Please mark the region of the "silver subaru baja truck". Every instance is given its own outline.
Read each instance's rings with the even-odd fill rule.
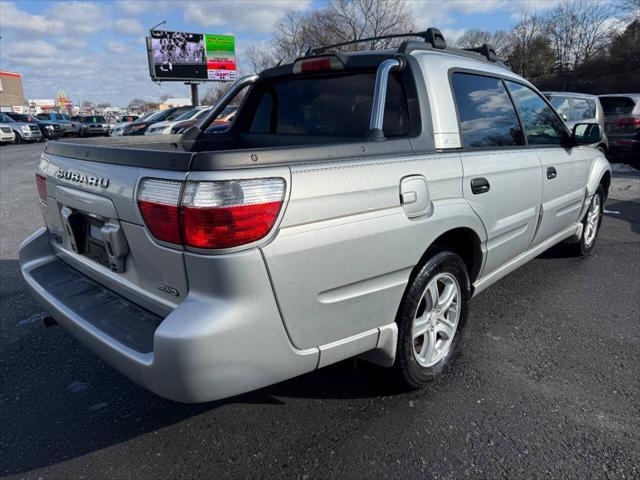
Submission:
[[[330,47],[315,48],[299,59],[239,80],[212,110],[182,135],[85,139],[49,142],[37,167],[36,180],[45,226],[26,239],[20,249],[21,271],[32,292],[54,320],[124,375],[162,396],[181,402],[203,402],[251,391],[357,355],[393,370],[407,388],[419,388],[440,373],[454,357],[472,297],[553,245],[565,241],[581,256],[593,250],[611,180],[611,169],[603,153],[586,145],[597,143],[602,134],[597,124],[576,124],[570,132],[540,91],[499,62],[489,45],[469,50],[450,49],[439,30],[431,28],[393,50],[339,53]],[[228,129],[206,131],[214,119],[241,92],[245,92],[235,120]]]

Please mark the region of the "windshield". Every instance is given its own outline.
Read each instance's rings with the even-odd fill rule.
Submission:
[[[102,116],[88,116],[83,118],[84,123],[105,123],[106,121],[104,117]]]
[[[164,119],[166,121],[170,121],[175,120],[179,117],[186,112],[192,111],[190,110],[192,109],[187,110],[183,109],[179,109],[174,111],[167,115]]]
[[[139,119],[138,118],[138,122],[147,121],[159,121],[163,120],[166,115],[166,111],[164,110],[158,110],[160,111],[151,112],[148,114]]]
[[[627,114],[631,113],[636,103],[631,98],[627,97],[599,97],[602,105],[603,109],[605,115],[612,115]]]
[[[12,114],[7,114],[16,121],[21,122],[32,122],[33,120],[31,116],[23,114],[11,113]]]
[[[174,119],[178,121],[185,120],[192,118],[198,114],[199,112],[204,111],[201,109],[193,109],[191,110],[187,110]]]
[[[68,115],[64,114],[55,114],[54,117],[55,118],[59,120],[69,121],[70,120]]]
[[[375,72],[317,77],[290,78],[258,84],[250,95],[248,112],[253,109],[253,117],[248,126],[248,133],[351,137],[364,137],[368,133],[375,79]],[[383,127],[385,136],[390,137],[406,135],[409,131],[409,122],[407,106],[402,87],[396,75],[391,75],[389,79]]]

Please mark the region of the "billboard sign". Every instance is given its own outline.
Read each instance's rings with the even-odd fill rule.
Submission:
[[[236,79],[235,42],[233,35],[216,35],[178,32],[160,31],[154,30],[147,39],[150,73],[153,80],[160,81],[171,80],[194,81],[202,81],[211,80],[224,81]]]

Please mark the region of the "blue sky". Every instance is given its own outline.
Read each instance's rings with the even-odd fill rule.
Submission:
[[[269,40],[274,23],[290,9],[307,11],[321,7],[324,3],[319,0],[248,0],[206,1],[199,0],[163,1],[130,0],[126,1],[0,1],[0,69],[22,73],[26,98],[54,98],[58,91],[64,91],[75,104],[87,100],[94,102],[109,102],[115,105],[126,105],[134,97],[156,101],[163,92],[175,96],[188,96],[188,87],[178,82],[166,82],[161,85],[154,84],[149,77],[144,38],[149,28],[167,19],[166,29],[204,33],[231,33],[236,35],[236,48],[240,65],[246,48]],[[535,8],[539,11],[556,5],[559,0],[409,0],[418,27],[437,26],[450,38],[460,35],[465,29],[478,28],[485,30],[508,29],[524,11]]]

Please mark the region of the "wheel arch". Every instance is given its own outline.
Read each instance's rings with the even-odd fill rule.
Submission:
[[[410,277],[409,285],[418,272],[421,265],[432,255],[434,248],[444,249],[452,251],[460,256],[464,261],[468,271],[471,284],[478,278],[483,266],[484,257],[481,238],[475,230],[466,226],[461,226],[446,230],[437,237],[427,247],[420,258]]]

